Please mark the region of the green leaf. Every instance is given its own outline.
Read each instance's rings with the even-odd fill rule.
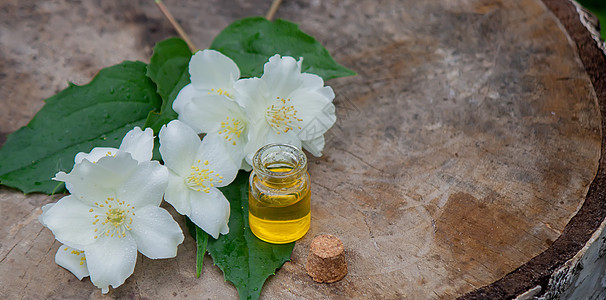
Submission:
[[[248,181],[249,173],[241,171],[233,182],[228,187],[220,188],[230,203],[229,234],[220,236],[217,240],[209,239],[207,250],[211,255],[215,264],[224,272],[225,279],[231,282],[236,286],[241,299],[258,299],[265,280],[287,261],[289,261],[295,243],[283,244],[271,244],[258,239],[250,230],[248,224]]]
[[[199,278],[202,270],[204,256],[206,252],[206,248],[208,243],[208,234],[200,228],[195,225],[188,217],[185,217],[186,225],[190,234],[196,241],[197,246],[196,269],[197,278]]]
[[[272,55],[277,54],[285,56],[291,56],[297,59],[303,57],[302,71],[319,75],[325,80],[341,77],[355,75],[355,73],[335,62],[324,47],[312,37],[301,31],[296,24],[283,20],[278,19],[272,22],[260,17],[251,17],[236,21],[228,26],[215,38],[210,47],[221,52],[234,60],[240,69],[242,77],[258,77],[262,75],[264,65]]]
[[[50,179],[59,171],[70,171],[74,163],[74,156],[79,152],[87,152],[97,146],[118,147],[124,135],[135,126],[142,126],[150,111],[159,108],[161,101],[156,92],[155,84],[145,76],[146,64],[139,62],[127,62],[103,69],[99,73],[89,84],[82,86],[71,85],[66,89],[47,99],[44,106],[28,124],[10,135],[0,150],[0,184],[20,189],[25,193],[37,192],[52,193],[58,183]]]
[[[196,271],[197,278],[199,278],[202,270],[204,257],[206,251],[208,240],[208,234],[200,228],[196,226],[196,237],[195,235],[197,246]]]
[[[162,99],[162,104],[159,111],[151,111],[145,123],[145,127],[151,127],[157,134],[163,125],[177,118],[177,114],[172,108],[173,103],[180,90],[186,85],[190,83],[190,78],[188,70],[188,65],[192,54],[187,45],[181,38],[170,38],[159,43],[154,47],[154,51],[147,69],[147,76],[156,84],[158,93]]]

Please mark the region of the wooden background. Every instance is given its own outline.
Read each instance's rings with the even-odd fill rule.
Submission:
[[[312,227],[308,235],[297,244],[291,260],[267,282],[261,297],[274,298],[453,298],[494,282],[549,248],[581,206],[598,168],[601,136],[601,119],[593,86],[578,57],[577,49],[559,22],[541,1],[455,0],[444,1],[284,1],[276,16],[298,23],[304,31],[318,38],[340,63],[358,72],[358,76],[328,81],[336,93],[338,122],[328,134],[323,158],[311,158],[309,170],[313,180]],[[151,1],[114,2],[106,1],[8,1],[0,2],[0,144],[10,132],[26,124],[47,98],[67,86],[67,80],[84,85],[102,68],[127,60],[148,61],[154,43],[175,34]],[[103,298],[87,278],[81,282],[53,262],[59,243],[37,221],[41,205],[58,200],[59,196],[28,195],[0,186],[0,298]],[[236,288],[223,280],[221,272],[206,258],[202,279],[194,278],[195,246],[188,236],[175,259],[154,261],[140,255],[134,275],[107,296],[114,298],[237,298]],[[265,14],[270,5],[265,1],[173,1],[166,3],[200,49],[206,47],[221,29],[238,18]],[[303,269],[311,238],[324,232],[338,236],[345,243],[350,273],[343,281],[329,285],[315,284]]]

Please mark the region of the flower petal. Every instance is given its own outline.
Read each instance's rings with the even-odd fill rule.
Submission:
[[[229,100],[223,96],[217,95],[211,95],[205,94],[194,98],[191,102],[186,104],[183,112],[179,114],[179,120],[192,127],[195,131],[204,133],[217,132],[221,130],[221,123],[230,119],[239,119],[245,122],[243,115],[244,115],[237,103]]]
[[[42,213],[42,214],[38,216],[38,219],[41,224],[46,227],[48,226],[44,223],[44,216],[46,212],[56,204],[57,203],[49,203],[41,207]]]
[[[302,145],[304,149],[308,151],[313,155],[316,157],[318,157],[322,156],[322,152],[325,145],[325,141],[324,136],[319,136],[318,138],[308,141],[302,141]]]
[[[232,88],[234,82],[240,78],[240,72],[234,61],[220,52],[213,50],[205,49],[194,54],[190,60],[189,67],[190,76],[192,84],[198,89],[222,89],[229,92]]]
[[[328,99],[332,102],[334,100],[335,96],[333,89],[329,86],[325,86],[320,88],[319,88],[315,91],[318,93],[322,95]]]
[[[55,256],[55,262],[60,266],[66,269],[72,273],[80,280],[85,277],[89,276],[89,274],[85,257],[84,251],[79,251],[73,248],[63,245],[59,247],[59,248]]]
[[[80,200],[92,205],[96,202],[104,201],[108,197],[114,197],[117,188],[121,186],[125,180],[138,164],[128,153],[122,152],[117,152],[115,156],[104,156],[95,163],[92,163],[85,159],[75,165],[72,171],[68,174],[61,172],[57,173],[54,180],[62,181],[66,183],[67,189],[76,197]]]
[[[192,128],[182,122],[177,120],[172,120],[168,125],[164,125],[160,131],[159,135],[160,141],[160,145],[159,150],[162,156],[165,166],[177,174],[182,175],[189,174],[191,165],[194,159],[196,153],[201,143],[199,138]]]
[[[189,197],[189,193],[192,191],[184,184],[184,178],[177,175],[171,171],[169,171],[168,184],[164,197],[165,201],[172,205],[181,215],[189,215],[191,211],[191,206]]]
[[[122,187],[118,190],[117,195],[118,199],[126,201],[133,206],[137,207],[141,206],[150,205],[159,206],[168,183],[168,169],[164,166],[160,165],[158,161],[144,161],[146,162],[141,162],[125,181]]]
[[[208,161],[207,168],[213,171],[216,176],[223,176],[219,181],[214,181],[213,184],[218,187],[222,187],[231,183],[235,178],[240,166],[241,156],[237,157],[238,161],[236,162],[233,157],[228,151],[222,141],[216,137],[210,136],[209,138],[205,137],[202,142],[195,158],[201,161]]]
[[[266,141],[269,134],[273,129],[265,122],[261,122],[255,125],[250,128],[249,133],[249,140],[244,150],[245,158],[247,164],[252,165],[252,158],[257,151],[266,144]]]
[[[56,239],[65,244],[74,248],[81,249],[85,246],[94,243],[94,230],[96,227],[92,224],[94,217],[89,211],[92,207],[80,201],[73,195],[69,195],[59,200],[56,204],[49,208],[45,209],[41,218],[41,222],[52,231]]]
[[[246,156],[242,161],[241,164],[240,169],[245,171],[246,172],[250,172],[252,170],[252,166],[248,163],[246,159],[245,160]]]
[[[96,162],[101,158],[107,156],[111,156],[115,155],[118,150],[119,149],[107,147],[96,147],[92,149],[90,153],[79,152],[75,157],[74,162],[75,160],[75,164],[81,163],[84,159],[88,160],[90,162]]]
[[[229,202],[225,197],[218,189],[212,188],[210,193],[200,192],[194,192],[190,193],[190,196],[192,211],[190,215],[188,215],[192,222],[216,239],[221,234],[227,234],[229,231],[228,223],[230,214],[230,206]]]
[[[131,228],[131,233],[137,244],[137,249],[144,255],[152,259],[170,258],[177,256],[177,246],[183,242],[184,237],[180,227],[166,210],[155,206],[146,206],[135,211]]]
[[[295,128],[294,130],[301,140],[312,140],[322,135],[333,126],[336,121],[335,108],[333,103],[319,93],[305,90],[299,90],[291,95],[291,102],[298,112],[297,117],[303,120],[298,123],[300,128]]]
[[[250,78],[238,80],[234,86],[237,91],[239,96],[235,100],[246,112],[249,123],[257,123],[265,120],[265,112],[271,101],[270,96],[268,91],[269,89],[265,81],[264,81],[259,78]]]
[[[235,137],[232,141],[226,140],[222,135],[214,134],[207,134],[204,138],[202,142],[206,145],[216,145],[217,149],[214,151],[223,151],[230,156],[234,164],[237,165],[241,162],[244,156],[244,150],[247,144],[248,140],[248,133],[244,132],[239,138]],[[237,142],[234,144],[233,142]]]
[[[88,269],[90,273],[90,278],[94,285],[102,289],[102,293],[107,293],[110,285],[115,288],[123,284],[126,279],[133,273],[137,256],[137,245],[133,237],[128,233],[122,238],[101,236],[97,242],[87,246],[85,251]]]
[[[301,73],[301,76],[302,84],[301,88],[310,89],[318,89],[323,87],[324,83],[323,79],[319,76],[315,74],[307,73]]]
[[[153,130],[150,128],[146,128],[144,132],[140,127],[136,127],[127,133],[123,139],[119,149],[120,151],[124,151],[130,153],[132,157],[139,162],[150,161],[152,157],[153,152],[154,142]]]
[[[98,166],[110,172],[114,173],[117,178],[118,182],[123,182],[125,178],[127,178],[132,171],[138,166],[139,162],[133,158],[131,154],[127,152],[122,151],[118,151],[114,156],[106,156],[99,159],[95,164],[95,166]]]
[[[269,132],[266,138],[264,145],[276,143],[279,144],[288,144],[296,147],[300,149],[301,149],[301,141],[300,139],[295,132],[281,133],[279,134],[273,130],[269,130]]]
[[[197,95],[198,95],[203,91],[199,91],[190,83],[181,89],[175,99],[172,106],[173,110],[179,114],[180,116],[185,110],[185,105],[191,102],[193,98]]]
[[[301,65],[292,57],[287,56],[281,57],[277,54],[269,58],[269,61],[264,66],[264,72],[261,79],[266,82],[268,86],[271,86],[272,92],[272,99],[277,96],[285,98],[293,91],[302,87],[304,80],[301,74]]]
[[[120,184],[118,178],[111,176],[115,174],[103,168],[100,168],[94,164],[85,159],[82,162],[75,165],[73,170],[68,174],[62,172],[58,172],[53,179],[54,180],[65,182],[66,188],[70,191],[72,195],[80,200],[92,205],[97,202],[106,200],[103,196],[114,192],[113,191],[110,186]],[[108,178],[114,184],[106,185],[106,184],[105,178]]]
[[[252,158],[257,151],[262,147],[268,144],[276,143],[283,144],[289,144],[301,149],[301,142],[299,137],[296,132],[292,131],[285,133],[282,132],[279,134],[271,127],[266,123],[261,125],[256,127],[256,132],[249,134],[249,141],[245,150],[245,159],[248,164],[252,165]]]

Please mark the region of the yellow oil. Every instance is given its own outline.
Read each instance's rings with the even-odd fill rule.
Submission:
[[[297,191],[284,195],[273,195],[266,193],[250,191],[249,196],[249,225],[252,232],[259,238],[267,242],[279,244],[287,243],[295,241],[304,236],[309,229],[310,225],[310,190],[307,185],[303,190]],[[294,184],[283,184],[273,187],[285,190],[292,188]],[[291,170],[283,167],[278,169],[269,169],[273,172],[285,172]],[[251,189],[253,189],[255,185],[260,179],[256,176],[252,178]]]

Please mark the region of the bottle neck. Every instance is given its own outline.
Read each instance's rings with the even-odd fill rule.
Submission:
[[[275,184],[286,184],[294,182],[300,179],[307,171],[307,160],[305,154],[300,150],[292,145],[284,144],[269,144],[258,150],[253,158],[253,169],[256,175],[263,181]]]

